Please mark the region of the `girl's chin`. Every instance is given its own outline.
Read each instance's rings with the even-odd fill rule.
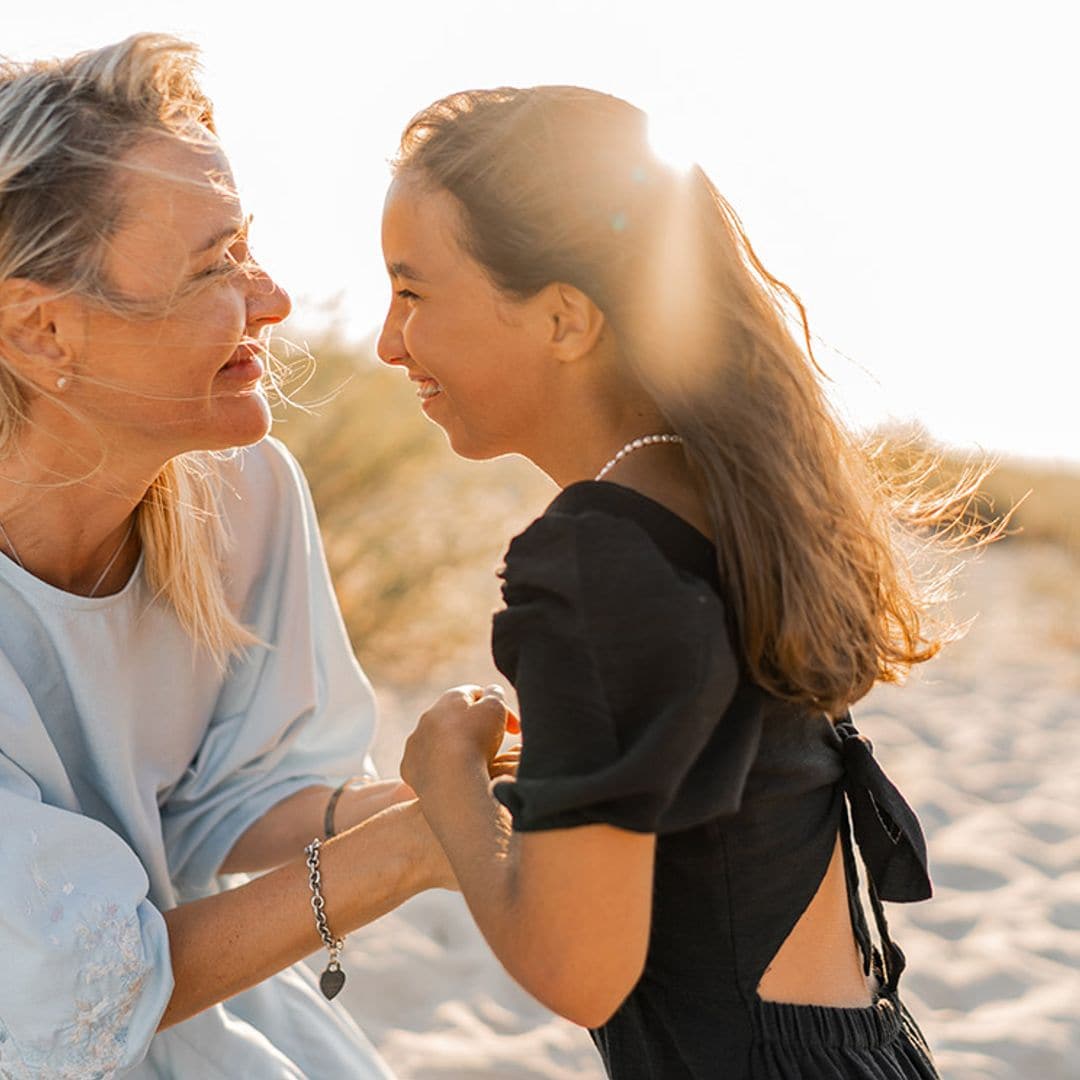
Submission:
[[[446,437],[451,450],[458,456],[464,459],[477,461],[488,460],[516,452],[513,448],[498,446],[489,440],[480,439],[450,427],[440,425]]]

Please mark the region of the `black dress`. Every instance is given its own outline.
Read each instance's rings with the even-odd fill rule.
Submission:
[[[903,956],[889,938],[879,899],[914,900],[929,896],[924,843],[916,818],[873,760],[869,744],[848,721],[838,724],[772,696],[746,678],[734,650],[712,544],[684,520],[631,488],[588,481],[570,486],[509,548],[503,573],[505,609],[493,621],[495,663],[516,688],[521,708],[523,751],[517,780],[494,788],[520,832],[602,823],[657,835],[653,913],[645,971],[609,1023],[591,1032],[610,1075],[618,1080],[702,1078],[936,1078],[926,1043],[896,995]],[[768,965],[816,892],[832,856],[838,830],[843,841],[853,923],[866,967],[878,976],[879,992],[873,1007],[848,1009],[767,1003],[755,991]],[[866,867],[882,950],[873,947],[858,896],[847,806]]]

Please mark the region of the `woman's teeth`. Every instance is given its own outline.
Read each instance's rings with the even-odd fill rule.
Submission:
[[[441,392],[441,386],[433,380],[427,380],[420,384],[417,391],[417,396],[422,400],[426,400],[431,398]]]

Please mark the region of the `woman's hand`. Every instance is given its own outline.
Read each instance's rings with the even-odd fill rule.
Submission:
[[[416,728],[406,743],[400,771],[403,780],[421,797],[442,778],[453,778],[456,769],[479,762],[490,772],[497,757],[512,714],[507,711],[501,687],[493,686],[460,686],[447,691],[420,717]],[[516,719],[508,726],[517,728]]]
[[[488,769],[491,779],[516,779],[521,756],[522,745],[518,743],[510,747],[505,751],[497,755],[491,762]],[[514,714],[508,714],[507,731],[511,730],[509,725]]]
[[[333,822],[336,833],[341,833],[395,804],[411,801],[416,797],[411,788],[401,780],[392,778],[370,780],[364,783],[347,785],[339,797],[333,815]]]

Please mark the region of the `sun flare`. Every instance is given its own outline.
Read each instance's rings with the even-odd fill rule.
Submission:
[[[664,163],[681,172],[686,172],[695,164],[700,153],[699,138],[699,128],[694,118],[671,107],[648,109],[648,139],[654,152]]]

